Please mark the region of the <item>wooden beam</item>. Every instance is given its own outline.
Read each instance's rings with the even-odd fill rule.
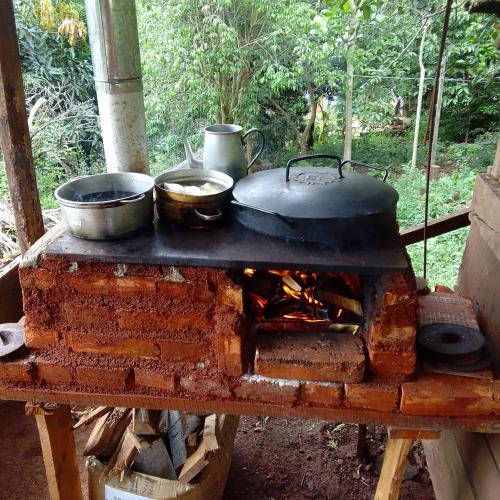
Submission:
[[[0,323],[13,323],[19,321],[23,314],[22,292],[20,286],[18,270],[20,261],[20,256],[12,261],[6,266],[0,270]]]
[[[71,411],[69,405],[62,405],[55,409],[52,414],[36,415],[36,419],[47,477],[49,493],[52,500],[82,500],[82,493],[72,427]]]
[[[395,500],[399,498],[401,482],[405,471],[408,453],[413,443],[413,439],[401,439],[389,437],[386,447],[382,469],[377,486],[376,492],[374,498],[376,500]]]
[[[440,217],[429,222],[427,230],[427,237],[430,238],[438,236],[455,230],[470,225],[469,215],[472,209],[469,206],[456,212]],[[402,242],[405,246],[422,241],[423,241],[424,228],[424,224],[419,224],[402,231],[400,235]]]
[[[19,51],[18,46],[12,0],[0,1],[0,141],[3,153],[11,201],[13,206],[19,246],[22,254],[40,237],[44,234],[44,228],[33,162],[30,136],[27,117]]]
[[[83,388],[79,391],[62,391],[57,389],[29,388],[6,386],[0,382],[0,399],[26,401],[41,401],[65,404],[110,406],[131,408],[146,407],[153,409],[177,408],[182,411],[198,414],[223,413],[235,415],[250,415],[259,416],[264,414],[272,417],[289,418],[312,418],[349,423],[360,423],[419,429],[443,429],[452,428],[480,432],[500,433],[500,422],[498,416],[435,417],[431,416],[411,416],[398,413],[348,408],[339,408],[295,406],[282,405],[264,402],[228,401],[218,401],[211,399],[188,399],[179,397],[129,393],[115,394],[91,392]]]

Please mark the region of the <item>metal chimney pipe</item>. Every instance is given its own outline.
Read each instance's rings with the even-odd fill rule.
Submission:
[[[105,156],[108,172],[137,172],[149,174],[149,169],[146,140],[144,100],[143,95],[135,0],[86,0],[87,21],[94,73]]]

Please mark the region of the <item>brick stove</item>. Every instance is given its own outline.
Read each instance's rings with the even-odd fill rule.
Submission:
[[[368,381],[376,390],[383,381],[391,388],[389,401],[379,403],[395,407],[398,396],[398,386],[390,384],[402,380],[414,372],[417,296],[413,272],[403,248],[398,241],[367,253],[360,249],[346,254],[278,240],[250,232],[238,226],[228,226],[205,232],[158,228],[124,240],[97,242],[77,240],[64,231],[33,258],[25,260],[20,272],[24,299],[26,344],[31,349],[30,374],[40,384],[59,384],[103,390],[131,390],[153,394],[172,394],[194,397],[250,400],[311,405],[340,405],[345,384],[350,384],[354,405],[357,384]],[[355,284],[362,309],[358,333],[331,331],[346,329],[345,325],[333,320],[305,321],[302,317],[263,321],[252,306],[251,275],[249,268],[268,274],[270,269],[278,276],[304,274],[319,279],[325,276]]]

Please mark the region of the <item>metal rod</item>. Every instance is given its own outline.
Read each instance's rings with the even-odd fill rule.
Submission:
[[[423,267],[423,273],[425,279],[427,276],[427,237],[428,225],[429,203],[430,175],[431,159],[434,139],[435,119],[437,92],[433,92],[431,108],[432,110],[432,115],[428,147],[428,155],[426,169],[425,203],[424,226],[424,244]],[[443,58],[446,39],[448,30],[450,14],[453,0],[447,0],[440,44],[435,75],[434,88],[438,90],[441,74],[441,67]]]
[[[0,138],[4,159],[11,201],[13,208],[19,247],[22,254],[38,239],[44,234],[44,228],[34,168],[29,130],[28,126],[20,59],[12,0],[0,1]]]
[[[107,168],[108,172],[136,172],[149,174],[149,169],[146,139],[145,116],[136,11],[134,0],[85,0],[87,19],[101,126]]]

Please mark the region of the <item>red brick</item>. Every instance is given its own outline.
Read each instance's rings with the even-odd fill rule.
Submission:
[[[130,369],[92,367],[78,366],[76,369],[76,377],[77,383],[85,386],[96,387],[112,390],[123,390],[127,388],[127,380],[130,373]]]
[[[416,353],[414,350],[404,351],[384,351],[374,348],[369,343],[367,347],[369,358],[369,369],[374,376],[380,380],[402,380],[406,377],[414,373],[416,362]]]
[[[35,267],[23,267],[19,269],[20,284],[24,288],[36,288],[44,290],[57,286],[57,278],[54,274],[47,270]]]
[[[238,385],[233,390],[234,394],[238,399],[263,401],[275,403],[282,403],[291,404],[296,401],[298,397],[300,384],[298,381],[273,378],[266,377],[258,375],[244,375],[240,380]]]
[[[47,348],[52,347],[58,343],[60,339],[59,333],[54,329],[34,328],[26,324],[24,331],[24,335],[25,343],[28,347],[33,348]]]
[[[202,396],[214,396],[220,398],[230,398],[232,395],[225,381],[223,380],[205,379],[193,379],[189,377],[182,377],[180,380],[180,388],[184,391]]]
[[[87,327],[106,328],[107,324],[116,324],[116,313],[112,308],[103,306],[85,307],[78,307],[74,305],[64,304],[62,312],[63,321],[71,327]]]
[[[410,415],[439,416],[463,416],[500,415],[500,380],[493,381],[469,378],[458,376],[433,374],[423,376],[413,382],[403,383],[402,388],[401,410],[403,414]]]
[[[271,377],[310,381],[351,382],[357,382],[362,380],[364,374],[365,358],[361,339],[350,334],[317,334],[316,333],[279,333],[263,336],[257,344],[255,359],[255,373]]]
[[[192,300],[202,302],[214,302],[214,293],[208,289],[208,285],[206,282],[194,283],[190,283],[189,281],[183,282],[176,282],[164,280],[159,280],[157,283],[158,293],[171,299],[177,299]]]
[[[166,315],[162,315],[153,310],[136,310],[132,311],[126,310],[121,310],[117,311],[118,325],[122,328],[126,329],[146,331],[151,330],[165,330],[169,332],[188,329],[205,331],[211,328],[211,321],[205,313],[177,313]]]
[[[69,384],[72,380],[72,375],[70,367],[61,364],[40,360],[35,361],[35,375],[36,379],[52,384]]]
[[[242,374],[242,361],[241,342],[241,338],[237,336],[218,336],[218,347],[217,351],[218,359],[218,364],[219,370],[230,376],[238,376]]]
[[[399,393],[399,386],[395,384],[366,383],[360,384],[345,384],[345,402],[347,407],[387,412],[391,412],[398,409]]]
[[[175,392],[177,385],[177,378],[175,374],[148,369],[136,368],[134,369],[135,385],[145,387],[164,390],[171,392]]]
[[[0,380],[12,382],[32,382],[32,365],[31,360],[25,359],[20,360],[6,361],[0,361]]]
[[[244,312],[243,311],[243,291],[241,287],[231,286],[224,286],[219,292],[219,302],[231,308],[240,313]]]
[[[323,382],[302,382],[300,385],[300,400],[314,405],[332,407],[337,407],[341,405],[342,400],[343,384],[339,383]]]
[[[196,362],[206,358],[209,354],[209,347],[205,344],[194,342],[171,341],[163,340],[158,340],[157,342],[161,351],[161,359],[165,361],[171,361]]]
[[[154,341],[142,339],[102,336],[84,333],[68,333],[64,336],[67,347],[76,352],[92,352],[109,354],[121,356],[127,356],[149,358],[160,358],[160,352],[159,348]]]
[[[404,350],[414,349],[416,335],[418,298],[416,288],[415,279],[411,271],[406,271],[401,273],[382,275],[375,283],[365,308],[365,312],[368,319],[367,340],[375,349],[388,350],[396,346]]]
[[[154,294],[156,291],[156,281],[151,278],[136,276],[125,276],[121,277],[117,276],[110,277],[95,275],[81,274],[77,272],[72,275],[68,275],[65,279],[72,288],[79,293],[86,294],[114,295],[121,296],[129,296],[149,294]]]

